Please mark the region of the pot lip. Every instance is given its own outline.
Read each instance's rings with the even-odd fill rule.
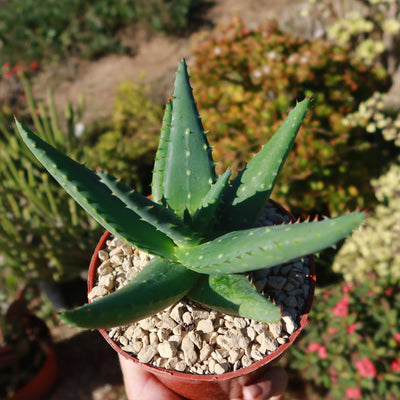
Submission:
[[[314,294],[316,283],[316,272],[315,263],[313,255],[309,255],[310,272],[309,281],[310,285],[308,298],[306,303],[305,310],[300,319],[299,326],[289,337],[288,341],[280,346],[274,351],[260,360],[253,363],[247,367],[241,368],[235,371],[228,372],[221,374],[209,374],[203,375],[191,374],[162,368],[139,362],[136,358],[123,351],[116,342],[111,339],[106,329],[98,329],[99,332],[114,350],[125,358],[130,360],[142,366],[151,373],[167,376],[173,376],[178,379],[182,379],[186,380],[191,378],[200,381],[222,381],[248,374],[270,363],[280,357],[293,343],[297,338],[301,332],[308,324],[308,318],[314,298]],[[96,271],[100,263],[98,256],[98,252],[104,248],[106,242],[111,234],[109,231],[105,231],[101,237],[95,249],[90,262],[88,276],[88,293],[93,289],[96,276]],[[284,207],[272,200],[269,200],[274,206],[289,214],[292,221],[296,220]]]

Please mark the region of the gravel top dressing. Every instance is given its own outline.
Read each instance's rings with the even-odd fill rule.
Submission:
[[[309,276],[310,272],[308,257],[301,260],[297,260],[271,268],[254,271],[249,274],[256,287],[280,306],[282,317],[280,322],[267,324],[244,318],[221,313],[185,299],[152,316],[127,326],[117,327],[108,330],[109,335],[124,351],[133,355],[141,362],[171,370],[196,374],[219,374],[240,369],[260,360],[288,341],[291,334],[297,329],[300,318],[305,310],[310,288]],[[152,257],[114,237],[106,243],[107,247],[99,252],[100,265],[97,271],[98,281],[89,295],[90,301],[102,297],[126,285],[146,264]],[[259,222],[259,226],[288,223],[290,217],[269,203]]]

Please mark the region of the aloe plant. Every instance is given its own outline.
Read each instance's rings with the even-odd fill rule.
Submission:
[[[246,272],[277,265],[321,250],[348,236],[364,219],[363,213],[358,212],[327,220],[265,227],[254,227],[267,203],[280,170],[285,161],[312,99],[307,98],[297,104],[277,132],[252,159],[234,180],[229,170],[217,177],[215,173],[211,149],[194,100],[185,61],[181,60],[177,71],[173,98],[166,105],[152,181],[152,201],[103,171],[93,172],[52,147],[18,122],[17,127],[27,146],[48,171],[75,200],[96,220],[114,235],[142,250],[155,256],[127,286],[103,298],[73,310],[68,310],[60,314],[60,319],[68,324],[89,328],[105,328],[130,323],[151,315],[173,304],[185,296],[211,308],[265,322],[277,322],[280,318],[280,309],[258,291],[248,279]]]

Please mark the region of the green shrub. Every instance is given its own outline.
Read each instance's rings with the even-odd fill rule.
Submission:
[[[138,21],[147,23],[154,29],[171,33],[178,33],[189,28],[190,18],[195,8],[199,6],[202,2],[202,0],[143,0],[136,3],[137,19]]]
[[[121,30],[138,22],[151,28],[176,34],[189,26],[189,19],[193,9],[201,0],[119,0],[96,0],[92,1],[78,0],[44,0],[39,3],[34,0],[10,0],[0,7],[0,64],[8,61],[15,63],[34,61],[69,55],[88,58],[95,58],[111,52],[122,52],[126,50],[118,37]]]
[[[342,123],[355,127],[359,126],[366,130],[366,132],[373,134],[377,133],[381,134],[386,141],[391,142],[400,149],[400,114],[389,113],[385,106],[386,95],[378,92],[375,92],[371,98],[366,101],[361,103],[357,111],[346,116]]]
[[[388,172],[378,179],[372,181],[379,203],[372,214],[361,228],[353,233],[352,237],[347,240],[339,252],[332,267],[334,271],[343,274],[345,279],[350,282],[358,280],[368,274],[373,273],[384,279],[393,279],[400,280],[400,228],[399,224],[400,218],[400,165],[392,165]]]
[[[320,386],[326,389],[322,399],[371,399],[394,400],[400,398],[400,281],[389,282],[378,278],[374,274],[364,276],[355,284],[345,284],[317,290],[316,297],[310,316],[311,320],[300,341],[288,354],[287,366],[294,370],[304,379],[309,380],[316,387]]]
[[[72,201],[66,200],[63,189],[43,171],[39,164],[18,138],[14,130],[14,125],[8,116],[0,113],[0,256],[1,263],[0,286],[14,283],[19,285],[23,282],[36,282],[40,280],[60,280],[74,278],[87,268],[93,250],[100,236],[102,231],[92,219]],[[41,136],[63,151],[70,151],[77,159],[81,154],[80,147],[74,133],[75,123],[74,118],[79,116],[79,112],[73,112],[71,107],[68,108],[67,129],[62,129],[57,117],[51,93],[49,92],[48,108],[42,103],[36,104],[33,100],[27,81],[25,81],[25,90],[32,123]],[[30,122],[25,117],[25,122]]]
[[[351,45],[357,58],[370,65],[379,63],[385,67],[391,76],[400,64],[400,54],[399,50],[400,38],[400,22],[398,18],[400,11],[400,2],[392,0],[360,0],[345,2],[339,2],[331,0],[324,0],[320,1],[308,0],[308,5],[304,13],[309,16],[310,21],[309,25],[317,28],[322,34],[339,43]]]
[[[163,112],[163,105],[154,103],[149,96],[149,88],[142,84],[126,81],[121,83],[117,90],[111,124],[105,132],[97,133],[90,146],[85,146],[85,161],[94,168],[109,169],[112,173],[142,192],[148,194],[150,186],[152,169],[159,138],[159,127]]]
[[[349,49],[319,39],[308,41],[280,31],[275,23],[268,22],[253,30],[248,30],[240,20],[235,20],[229,25],[220,29],[217,33],[197,40],[193,46],[194,63],[192,67],[193,83],[206,128],[213,132],[214,153],[221,166],[233,165],[235,170],[239,169],[252,153],[258,150],[265,137],[270,137],[282,120],[295,100],[301,100],[306,95],[312,95],[316,101],[312,118],[306,121],[280,179],[278,190],[273,193],[273,197],[287,205],[295,214],[316,212],[335,215],[350,208],[371,206],[375,198],[369,182],[370,176],[376,174],[382,160],[376,147],[360,127],[353,128],[342,124],[343,117],[357,109],[360,102],[370,97],[375,90],[384,90],[388,83],[383,70],[366,66],[354,60]],[[304,176],[303,170],[310,171]]]

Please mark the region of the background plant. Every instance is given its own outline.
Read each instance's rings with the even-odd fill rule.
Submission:
[[[400,346],[400,288],[398,280],[389,280],[372,274],[363,275],[363,279],[351,284],[344,283],[317,290],[313,309],[310,316],[311,320],[301,340],[289,354],[288,366],[296,371],[303,379],[310,380],[315,385],[325,389],[323,399],[375,399],[394,400],[400,397],[400,360],[399,356]]]
[[[21,79],[21,74],[28,79],[32,79],[40,68],[39,64],[35,62],[32,62],[28,65],[20,65],[22,64],[13,65],[7,61],[0,67],[0,112],[5,115],[10,116],[14,113],[17,112],[24,116],[26,113],[26,97],[24,91],[24,85]]]
[[[220,28],[216,34],[199,37],[192,48],[194,57],[193,74],[193,83],[206,128],[212,132],[215,157],[220,163],[219,170],[231,162],[236,170],[259,148],[261,139],[270,137],[291,105],[304,93],[313,95],[315,102],[311,118],[305,122],[287,164],[287,168],[282,172],[280,186],[272,196],[285,204],[297,215],[315,213],[335,214],[356,206],[364,207],[373,205],[374,197],[369,181],[370,176],[377,173],[384,158],[376,157],[385,150],[377,150],[378,142],[377,137],[367,137],[362,129],[341,124],[343,119],[349,112],[356,111],[360,102],[369,98],[375,90],[385,89],[388,82],[384,71],[355,61],[350,51],[344,47],[330,44],[321,39],[307,40],[280,31],[275,23],[267,22],[252,30],[248,30],[240,20],[236,19],[230,25]]]
[[[120,33],[125,28],[139,22],[149,28],[174,33],[180,32],[188,27],[192,11],[202,0],[137,0],[133,1],[97,0],[93,1],[77,0],[62,1],[52,0],[44,0],[39,4],[33,0],[9,0],[3,3],[0,10],[0,43],[1,49],[0,64],[8,61],[14,64],[23,61],[27,62],[69,56],[76,56],[86,58],[94,58],[108,53],[123,52],[127,50],[122,43]]]
[[[304,12],[309,17],[312,36],[318,35],[327,37],[345,45],[349,45],[354,51],[357,57],[370,65],[378,63],[384,66],[390,75],[394,73],[399,65],[400,59],[399,47],[400,43],[400,3],[395,0],[358,0],[349,2],[326,0],[320,1],[308,0],[308,6]]]
[[[400,230],[398,222],[400,219],[400,166],[395,164],[391,166],[388,172],[372,183],[376,189],[376,193],[379,203],[376,207],[373,213],[367,220],[365,225],[348,240],[340,250],[333,265],[333,270],[339,273],[343,274],[344,278],[349,282],[358,280],[360,276],[373,273],[382,278],[400,280]],[[351,264],[351,268],[347,267]]]
[[[158,104],[150,99],[150,88],[142,83],[126,81],[121,83],[116,92],[112,117],[110,122],[104,131],[99,127],[85,136],[84,158],[90,165],[104,169],[108,169],[129,184],[135,186],[141,193],[150,194],[151,174],[159,138],[159,127],[163,112],[163,104]]]
[[[367,132],[371,134],[381,134],[387,142],[393,142],[396,147],[400,148],[400,115],[393,110],[391,114],[385,105],[386,94],[375,92],[372,97],[364,102],[360,103],[358,110],[353,113],[348,114],[343,120],[344,124],[352,126],[358,126],[363,128]]]
[[[39,164],[19,139],[13,128],[13,124],[7,115],[0,114],[0,180],[0,247],[1,263],[0,286],[11,286],[27,281],[32,282],[49,279],[58,280],[75,277],[87,268],[91,253],[101,233],[96,223],[92,220],[71,200],[66,200],[63,191],[55,181],[44,174]],[[67,109],[67,117],[63,128],[58,119],[51,92],[48,93],[47,108],[44,103],[35,104],[28,83],[24,80],[26,98],[31,120],[24,120],[31,123],[40,135],[58,147],[70,152],[79,158],[80,150],[79,142],[75,135],[75,123],[80,116],[81,110],[73,111],[71,105]]]

